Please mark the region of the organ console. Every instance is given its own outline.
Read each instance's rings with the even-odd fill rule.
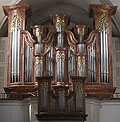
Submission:
[[[113,86],[112,60],[111,35],[111,16],[115,14],[117,6],[99,5],[95,5],[93,4],[89,6],[90,17],[93,17],[95,24],[95,29],[88,34],[89,25],[77,25],[73,27],[71,31],[67,28],[70,22],[70,15],[59,14],[51,15],[51,20],[53,25],[53,29],[49,31],[49,27],[42,25],[35,25],[31,26],[33,32],[32,36],[25,28],[25,21],[26,15],[30,15],[30,5],[24,4],[25,5],[3,6],[3,8],[5,13],[8,17],[8,22],[9,26],[8,33],[9,40],[8,41],[9,44],[8,49],[8,61],[7,86],[8,87],[4,88],[9,98],[23,98],[27,97],[31,95],[38,95],[38,112],[37,116],[38,120],[57,120],[55,119],[77,120],[86,121],[85,102],[85,94],[87,97],[104,98],[111,98],[115,90]],[[34,35],[37,39],[32,39]]]

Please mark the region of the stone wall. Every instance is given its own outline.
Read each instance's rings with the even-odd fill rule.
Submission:
[[[3,88],[4,87],[7,85],[7,57],[8,43],[8,37],[0,37],[0,93],[4,91]]]
[[[113,56],[112,54],[113,58],[113,75],[114,87],[118,87],[117,88],[116,92],[120,92],[120,37],[113,37],[112,40],[112,48]]]

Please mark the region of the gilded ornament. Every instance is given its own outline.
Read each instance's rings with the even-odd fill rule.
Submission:
[[[59,96],[65,96],[65,91],[59,91],[58,95],[59,93]]]
[[[53,41],[53,39],[50,43],[45,45],[45,54],[49,51],[52,45]]]
[[[42,36],[43,34],[43,32],[39,30],[36,30],[36,36]]]
[[[57,101],[50,96],[51,101],[53,101],[55,103]]]
[[[70,104],[70,102],[73,102],[73,96],[68,100],[68,104]]]
[[[70,48],[75,55],[76,49],[75,44],[74,46],[71,42],[70,44],[70,41],[68,41],[68,43],[70,47]]]
[[[62,25],[64,28],[64,20],[63,19],[59,19],[58,21],[57,19],[57,27],[58,29],[59,25]]]
[[[80,36],[84,36],[84,31],[81,27],[78,33]]]
[[[103,32],[103,23],[105,26],[105,32],[109,31],[108,30],[108,19],[106,14],[104,12],[99,18],[99,32]]]
[[[40,84],[40,90],[41,92],[43,88],[47,88],[46,89],[48,93],[48,82],[44,82]]]
[[[76,82],[75,85],[75,91],[77,92],[79,88],[79,86],[82,94],[83,96],[83,87],[82,83],[78,82]]]
[[[12,22],[12,31],[16,30],[15,29],[15,25],[17,20],[17,31],[20,30],[21,30],[21,19],[16,13],[13,17]]]
[[[64,60],[65,62],[65,56],[64,51],[57,51],[56,58],[56,62],[58,62],[61,58],[63,62]]]
[[[85,58],[81,57],[80,57],[78,59],[78,71],[80,71],[81,67],[85,67]]]
[[[40,64],[41,69],[43,65],[42,59],[36,59],[35,64],[37,68],[38,64]]]

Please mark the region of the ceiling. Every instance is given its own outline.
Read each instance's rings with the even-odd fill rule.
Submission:
[[[7,34],[7,20],[4,14],[2,9],[2,5],[10,5],[18,3],[27,3],[31,4],[32,14],[32,16],[28,19],[27,20],[27,24],[26,29],[29,30],[30,30],[30,25],[37,25],[35,24],[44,25],[49,25],[51,29],[51,17],[50,19],[51,14],[56,14],[60,13],[69,14],[70,16],[71,23],[69,27],[70,28],[74,25],[90,25],[90,31],[93,30],[93,19],[91,18],[89,18],[89,14],[88,10],[89,4],[102,4],[100,3],[111,5],[117,5],[118,7],[117,13],[116,14],[113,18],[112,23],[112,27],[113,31],[112,32],[113,36],[119,36],[120,34],[120,13],[119,15],[120,9],[120,4],[119,0],[4,0],[0,0],[0,13],[1,11],[0,18],[0,36],[6,36]]]

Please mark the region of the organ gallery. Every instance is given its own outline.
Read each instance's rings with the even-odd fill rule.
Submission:
[[[115,91],[113,84],[112,58],[111,35],[111,16],[115,14],[117,7],[100,4],[89,4],[89,15],[94,21],[94,30],[89,32],[89,25],[76,25],[72,28],[68,29],[70,22],[70,15],[60,14],[51,15],[51,19],[52,29],[49,29],[49,26],[43,25],[31,25],[32,32],[30,33],[26,28],[26,19],[30,14],[30,9],[31,9],[29,4],[22,4],[24,5],[3,6],[4,13],[8,16],[8,35],[9,39],[8,46],[8,60],[7,83],[7,87],[4,89],[6,93],[8,98],[13,99],[21,99],[26,98],[32,96],[38,96],[38,113],[36,116],[38,120],[57,120],[59,115],[60,120],[66,119],[67,120],[79,120],[84,121],[86,120],[85,101],[85,97],[88,97],[100,99],[108,99],[112,98]]]

